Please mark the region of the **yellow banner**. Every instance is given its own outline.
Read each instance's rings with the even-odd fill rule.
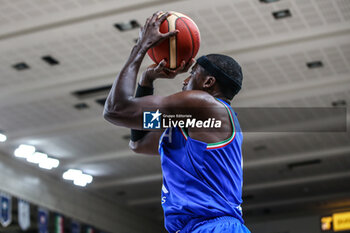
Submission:
[[[337,213],[333,214],[333,229],[336,233],[338,231],[350,230],[350,212],[345,212],[341,213]]]

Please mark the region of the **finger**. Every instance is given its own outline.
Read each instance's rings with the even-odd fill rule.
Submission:
[[[164,67],[164,70],[170,74],[176,74],[177,73],[177,69],[173,69],[166,67]]]
[[[179,68],[183,68],[182,69],[185,67],[186,63],[185,59],[184,61],[183,59],[182,61]]]
[[[149,69],[153,69],[157,67],[157,64],[153,64],[151,65],[150,65],[146,68]]]
[[[179,32],[179,30],[175,30],[167,33],[162,34],[162,37],[164,38],[173,37],[171,36],[176,36]]]
[[[194,58],[192,58],[189,64],[193,65],[196,61]]]
[[[152,22],[156,21],[156,20],[158,17],[162,12],[160,11],[155,12],[152,16],[151,19]]]
[[[139,30],[139,39],[141,37],[143,30],[143,26],[141,26]]]
[[[145,26],[148,25],[152,17],[149,17],[146,19]]]
[[[166,60],[164,58],[158,65],[156,68],[158,70],[160,70],[164,68],[166,64]]]
[[[175,75],[179,73],[182,73],[186,63],[184,59],[180,64],[180,66],[175,69],[170,69],[166,67],[163,68],[164,70],[170,74],[175,74]]]
[[[166,20],[166,19],[170,14],[170,12],[167,12],[161,16],[158,21],[159,25],[160,24],[164,21]]]
[[[166,64],[166,59],[163,59],[159,64],[160,67],[164,67]]]
[[[187,72],[192,65],[196,62],[194,58],[192,58],[186,65],[184,68],[184,72]]]
[[[183,71],[184,69],[186,64],[185,60],[181,60],[183,61],[181,62],[179,67],[174,70],[176,73],[184,72]]]
[[[168,67],[164,67],[163,70],[163,71],[167,76],[166,78],[170,79],[174,78],[177,74],[175,70],[167,68]]]
[[[157,72],[161,72],[164,68],[166,64],[166,60],[164,58],[155,68],[154,70]]]

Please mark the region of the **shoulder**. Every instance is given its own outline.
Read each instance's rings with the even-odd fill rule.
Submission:
[[[166,104],[169,106],[177,106],[186,108],[199,107],[212,107],[213,105],[217,105],[218,103],[214,97],[208,93],[204,91],[196,90],[192,90],[190,91],[185,91],[176,93],[172,95],[170,95],[164,98],[164,101],[168,103]]]
[[[189,114],[193,117],[198,119],[202,119],[217,118],[222,114],[222,110],[225,109],[223,106],[215,97],[204,91],[196,90],[192,90],[190,91],[185,91],[181,92],[168,96],[163,99],[164,103],[160,105],[164,107],[162,110],[162,113],[179,114]]]

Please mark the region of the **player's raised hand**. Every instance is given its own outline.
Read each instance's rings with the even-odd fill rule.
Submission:
[[[149,77],[155,79],[161,78],[166,79],[171,79],[175,78],[178,74],[187,72],[190,67],[194,64],[195,60],[193,59],[192,59],[186,64],[187,63],[183,60],[178,68],[174,69],[170,69],[166,67],[166,63],[167,63],[165,59],[163,59],[158,65],[154,64],[148,67],[146,72]]]
[[[166,33],[161,33],[159,29],[161,24],[170,14],[169,12],[164,13],[160,11],[158,11],[146,20],[146,22],[144,26],[140,28],[139,37],[138,42],[145,52],[150,48],[156,45],[165,39],[175,35],[180,31],[176,30]]]
[[[178,74],[187,72],[190,67],[194,64],[195,60],[191,59],[186,65],[185,61],[182,61],[181,65],[176,69],[175,70],[167,68],[166,65],[166,60],[164,59],[157,65],[158,64],[153,64],[148,67],[141,77],[140,82],[141,86],[146,86],[153,87],[153,81],[160,78],[163,79],[171,79],[175,78]]]

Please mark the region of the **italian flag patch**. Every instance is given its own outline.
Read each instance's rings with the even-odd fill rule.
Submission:
[[[56,215],[55,224],[55,233],[64,233],[64,226],[63,217],[59,215]]]

